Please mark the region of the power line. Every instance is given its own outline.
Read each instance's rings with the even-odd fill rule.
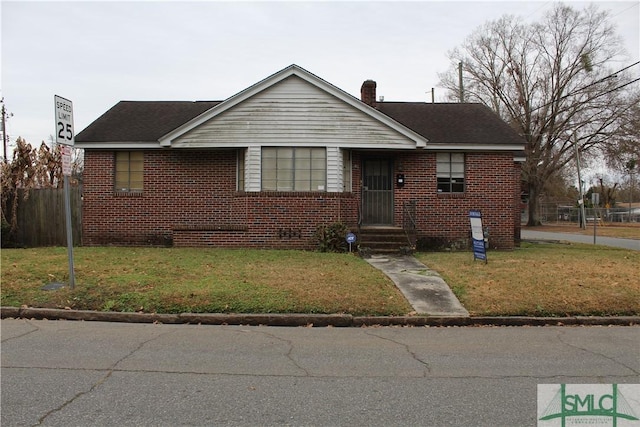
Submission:
[[[613,73],[595,82],[593,82],[581,88],[574,91],[574,93],[582,91],[588,88],[604,81],[610,78],[617,76],[617,74],[639,64],[640,64],[640,60],[636,62]],[[533,112],[550,105],[556,102],[565,99],[573,94],[568,94],[561,97],[557,100],[550,101],[535,108],[530,110],[529,113]],[[639,78],[632,81],[598,95],[594,98],[596,98],[622,88],[636,82],[640,80]],[[518,119],[525,115],[527,113],[521,113],[513,118]]]
[[[539,12],[542,9],[548,5],[552,1],[548,1],[544,3],[539,7],[529,14],[528,14],[526,18],[528,18]]]
[[[640,3],[636,3],[614,15],[611,16],[614,17],[615,17],[625,12],[630,9],[639,5]]]
[[[617,87],[608,91],[602,93],[602,94],[595,96],[597,97],[610,93],[614,91],[622,88],[629,85],[634,83],[640,81],[640,78],[636,78],[636,79],[624,84]]]
[[[609,78],[616,77],[618,73],[619,73],[628,69],[636,65],[640,64],[640,61],[638,61],[634,63],[615,72],[609,75],[580,89],[578,90],[583,90],[589,87],[602,82],[603,81]]]

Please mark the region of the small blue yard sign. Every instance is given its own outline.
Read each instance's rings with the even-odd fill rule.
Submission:
[[[356,235],[353,233],[349,232],[346,236],[346,241],[349,245],[349,252],[351,252],[352,248],[352,242],[353,244],[356,240]]]
[[[470,210],[469,215],[471,227],[474,259],[479,259],[484,260],[487,264],[487,259],[482,222],[482,218],[480,210]]]

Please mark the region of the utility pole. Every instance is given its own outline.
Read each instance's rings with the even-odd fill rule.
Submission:
[[[576,161],[578,178],[579,192],[579,198],[578,202],[580,210],[580,218],[579,225],[581,229],[586,229],[585,205],[584,204],[583,187],[581,177],[580,161],[579,154],[577,133],[573,132],[574,143],[576,156]]]
[[[464,97],[463,76],[463,63],[459,62],[458,66],[459,80],[459,93],[460,103],[464,103],[465,102]]]
[[[7,149],[8,143],[8,139],[6,129],[6,121],[7,115],[4,102],[4,98],[3,97],[0,101],[2,103],[1,112],[2,117],[1,119],[3,138],[3,152],[4,162],[8,164]]]
[[[628,162],[627,166],[628,166],[630,180],[629,193],[629,213],[628,220],[629,224],[631,222],[632,210],[633,192],[634,188],[634,169],[637,163],[633,160]]]

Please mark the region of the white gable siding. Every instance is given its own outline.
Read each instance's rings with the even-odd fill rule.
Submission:
[[[334,146],[332,147],[327,147],[327,192],[343,192],[342,181],[342,154],[340,148]]]
[[[235,146],[246,147],[251,145],[268,146],[326,146],[333,145],[339,147],[416,149],[416,143],[403,135],[332,95],[296,76],[290,76],[259,93],[241,102],[173,140],[170,146],[177,148],[231,147]]]

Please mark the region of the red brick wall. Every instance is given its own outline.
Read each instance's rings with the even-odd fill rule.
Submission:
[[[114,192],[114,152],[85,150],[83,214],[83,244],[88,245],[151,245],[251,247],[313,249],[312,237],[318,225],[341,221],[356,230],[360,195],[362,155],[355,152],[353,158],[353,193],[245,193],[236,191],[236,152],[232,150],[208,151],[185,151],[161,150],[144,152],[144,192],[132,195]],[[405,187],[395,189],[395,223],[402,227],[403,201],[416,200],[419,237],[443,237],[453,241],[468,239],[470,231],[468,213],[469,209],[481,209],[483,216],[483,225],[490,226],[490,247],[513,248],[514,234],[519,223],[519,170],[515,170],[511,154],[486,153],[466,154],[466,192],[462,194],[437,194],[436,187],[434,153],[413,151],[392,155],[397,173],[401,167],[406,179]]]
[[[518,183],[514,190],[514,229],[514,244],[519,247],[521,238],[521,229],[522,225],[521,218],[521,212],[523,208],[522,193],[522,168],[520,163],[516,163],[514,166],[513,175],[514,182]]]
[[[436,154],[431,152],[410,152],[397,154],[394,159],[395,173],[403,173],[405,177],[405,185],[401,188],[395,187],[394,199],[395,209],[394,214],[395,226],[403,226],[403,203],[409,201],[416,200],[416,219],[418,231],[418,238],[441,238],[449,241],[466,240],[470,238],[469,209],[480,209],[483,216],[483,227],[489,227],[491,248],[513,249],[516,218],[519,225],[519,203],[515,203],[515,191],[519,195],[519,169],[514,170],[513,153],[467,153],[465,160],[465,193],[437,193],[436,170]]]
[[[245,193],[236,191],[236,151],[146,151],[144,157],[144,191],[140,194],[115,193],[113,188],[114,176],[114,154],[109,152],[85,150],[83,214],[83,240],[85,245],[159,245],[172,243],[177,246],[208,246],[275,248],[313,248],[312,237],[318,225],[340,221],[356,226],[357,208],[353,194],[325,193]]]

